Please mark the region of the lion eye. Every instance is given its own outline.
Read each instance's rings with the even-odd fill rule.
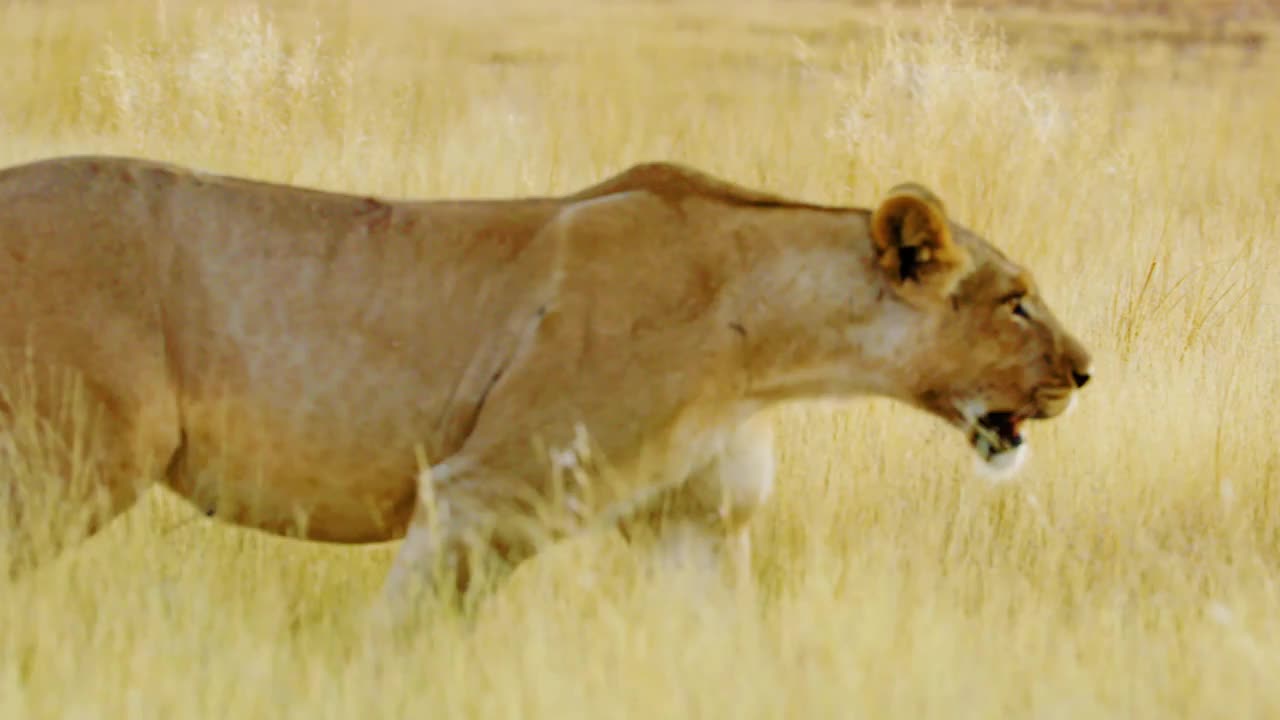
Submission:
[[[1013,314],[1026,320],[1030,320],[1030,316],[1023,304],[1025,293],[1018,292],[1009,294],[1001,299],[1001,305],[1008,307]]]

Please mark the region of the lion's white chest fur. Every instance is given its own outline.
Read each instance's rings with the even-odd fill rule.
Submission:
[[[711,414],[704,408],[691,408],[680,415],[665,431],[647,437],[642,445],[633,450],[625,463],[615,464],[595,451],[589,430],[579,425],[572,441],[547,448],[548,467],[561,478],[557,492],[559,509],[577,517],[582,525],[611,525],[645,508],[665,492],[691,483],[726,515],[748,506],[753,508],[769,497],[773,486],[774,465],[770,425],[758,416],[759,404],[742,403]],[[430,479],[437,484],[446,484],[458,469],[446,462],[434,467]]]

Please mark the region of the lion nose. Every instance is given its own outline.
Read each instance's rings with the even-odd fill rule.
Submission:
[[[1077,339],[1068,336],[1065,348],[1064,359],[1067,366],[1070,370],[1069,375],[1076,389],[1082,388],[1091,380],[1092,359],[1087,351]]]

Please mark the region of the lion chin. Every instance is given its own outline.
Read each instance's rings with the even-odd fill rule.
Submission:
[[[1025,464],[1030,454],[1030,446],[1025,441],[1015,447],[999,450],[992,449],[984,441],[980,441],[980,446],[976,448],[977,454],[974,461],[974,474],[992,484],[1001,484],[1014,480]]]
[[[1000,411],[985,411],[982,403],[970,403],[961,409],[965,419],[965,431],[969,442],[975,453],[975,474],[993,484],[1012,480],[1024,466],[1029,454],[1029,444],[1026,439],[1023,427],[1028,418],[1020,413]]]

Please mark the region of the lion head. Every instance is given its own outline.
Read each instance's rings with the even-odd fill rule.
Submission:
[[[895,186],[871,216],[870,231],[874,246],[873,261],[895,301],[907,308],[918,331],[902,366],[905,371],[898,384],[902,399],[943,419],[961,430],[989,469],[1003,475],[1016,470],[1025,456],[1024,422],[1057,416],[1068,410],[1091,375],[1091,359],[1084,346],[1060,325],[1028,272],[976,234],[949,220],[938,197],[917,184]]]

